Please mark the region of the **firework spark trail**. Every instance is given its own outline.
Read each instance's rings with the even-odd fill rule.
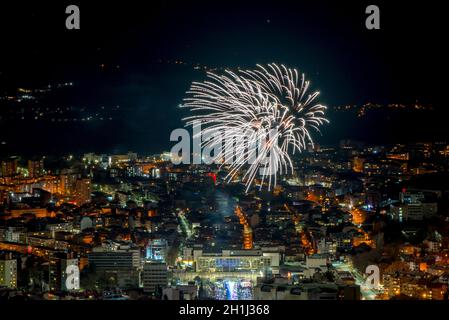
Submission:
[[[245,167],[248,166],[243,178],[248,191],[259,171],[261,175],[260,190],[266,182],[269,190],[277,184],[277,175],[294,171],[291,155],[304,150],[309,142],[313,147],[313,140],[309,130],[313,129],[320,133],[319,126],[329,122],[324,116],[326,107],[320,104],[314,104],[314,100],[319,96],[319,92],[308,93],[310,82],[306,80],[304,74],[299,74],[297,70],[288,68],[283,65],[269,64],[267,66],[257,65],[257,69],[240,71],[237,73],[227,70],[221,76],[208,71],[206,82],[193,82],[182,107],[189,108],[195,115],[185,118],[186,126],[201,122],[202,130],[195,138],[203,136],[201,147],[210,150],[219,150],[214,155],[214,162],[230,165],[226,179],[229,181]]]

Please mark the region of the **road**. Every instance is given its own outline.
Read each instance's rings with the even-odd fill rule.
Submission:
[[[350,272],[353,277],[354,277],[356,284],[360,286],[361,290],[362,300],[375,300],[377,295],[381,293],[381,291],[373,289],[366,285],[366,282],[364,276],[359,272],[350,264],[346,262],[335,262],[331,264],[333,265],[333,267],[338,271],[345,271]]]

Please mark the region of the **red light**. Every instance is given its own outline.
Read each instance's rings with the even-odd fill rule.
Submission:
[[[216,183],[217,178],[215,173],[211,172],[207,173],[207,175],[213,179],[214,183],[215,185]]]

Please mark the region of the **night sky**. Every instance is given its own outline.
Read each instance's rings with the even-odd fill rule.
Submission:
[[[444,126],[447,118],[446,101],[437,96],[445,90],[441,78],[447,68],[446,29],[440,1],[427,1],[416,4],[405,1],[394,1],[395,5],[380,1],[279,1],[75,1],[33,2],[10,5],[0,4],[0,36],[2,42],[0,60],[0,93],[6,94],[21,86],[36,87],[64,81],[75,81],[76,87],[65,98],[64,104],[84,105],[93,110],[100,107],[111,108],[120,105],[120,117],[108,123],[72,124],[59,125],[42,122],[18,123],[1,121],[0,140],[6,141],[0,152],[36,153],[43,152],[120,152],[131,150],[147,153],[159,152],[170,148],[169,133],[182,125],[181,118],[186,114],[178,107],[191,82],[204,79],[204,72],[191,66],[197,63],[211,68],[252,68],[258,63],[276,62],[300,69],[311,79],[313,88],[321,91],[321,102],[330,106],[368,103],[420,103],[434,106],[435,113],[424,117],[396,119],[387,131],[377,117],[355,125],[340,115],[335,116],[318,141],[328,143],[348,138],[381,142],[437,138],[448,139],[447,130]],[[65,6],[78,3],[81,13],[81,30],[65,30]],[[365,9],[368,4],[379,4],[381,16],[381,30],[365,29]],[[175,64],[178,59],[187,64]]]

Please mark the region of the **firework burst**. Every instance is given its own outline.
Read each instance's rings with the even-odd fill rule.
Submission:
[[[184,119],[187,125],[196,125],[201,122],[202,149],[207,150],[214,150],[214,161],[230,167],[226,179],[230,180],[243,169],[246,169],[243,178],[248,190],[260,173],[260,189],[265,183],[269,190],[276,185],[278,176],[287,173],[293,173],[292,155],[305,149],[308,144],[314,145],[310,129],[320,132],[319,126],[329,121],[324,117],[326,107],[315,102],[320,92],[308,93],[310,82],[295,69],[288,68],[283,65],[270,64],[266,66],[258,65],[255,70],[242,70],[235,72],[227,70],[221,75],[208,72],[205,82],[193,82],[182,107],[188,108],[195,114]]]

